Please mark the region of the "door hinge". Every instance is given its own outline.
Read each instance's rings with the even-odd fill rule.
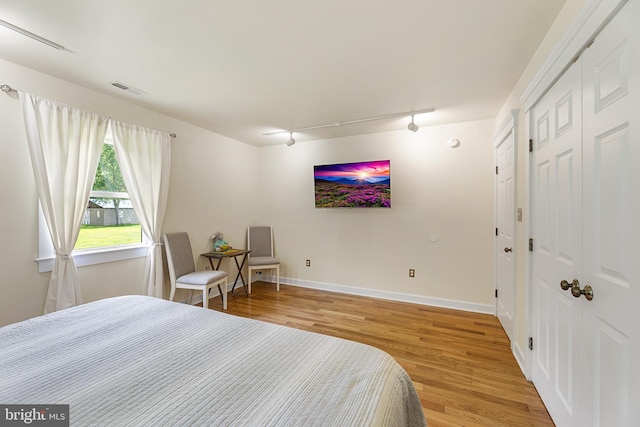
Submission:
[[[499,234],[497,226],[495,229],[495,236],[498,236]]]
[[[498,175],[498,166],[495,166],[495,174]]]
[[[533,141],[531,138],[529,141],[529,152],[533,152]]]
[[[495,298],[498,298],[498,289],[495,289]]]
[[[532,252],[533,252],[533,240],[531,237],[529,240],[529,251]]]
[[[528,342],[529,350],[533,350],[534,347],[533,342],[533,337],[529,337],[528,340]]]

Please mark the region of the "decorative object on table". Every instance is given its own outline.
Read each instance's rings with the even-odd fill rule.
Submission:
[[[221,231],[217,231],[219,232],[214,233],[211,238],[213,242],[213,247],[212,251],[215,252],[222,252],[231,249],[231,246],[224,239],[223,234]]]

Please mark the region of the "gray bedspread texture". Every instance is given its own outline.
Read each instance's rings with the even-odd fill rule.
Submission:
[[[87,426],[179,426],[217,426],[232,425],[257,426],[426,426],[420,402],[409,376],[393,358],[383,351],[363,344],[150,297],[126,296],[100,300],[0,328],[0,404],[70,404],[70,425]]]

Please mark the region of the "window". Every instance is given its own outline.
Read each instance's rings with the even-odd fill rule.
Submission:
[[[81,266],[132,258],[146,256],[148,246],[145,242],[139,221],[134,211],[120,172],[111,135],[108,131],[106,136],[89,201],[84,215],[80,233],[73,252],[73,256],[77,266]],[[54,252],[46,222],[40,209],[40,223],[39,256],[37,260],[40,272],[51,271],[53,264]]]
[[[86,210],[78,239],[75,246],[75,250],[112,247],[142,243],[142,233],[140,223],[133,209],[121,174],[114,146],[108,134],[101,155],[88,205]]]

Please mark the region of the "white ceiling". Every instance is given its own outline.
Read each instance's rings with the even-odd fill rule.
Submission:
[[[59,51],[0,26],[0,58],[133,102],[215,132],[257,146],[285,143],[290,135],[262,136],[266,132],[340,122],[435,107],[436,112],[415,118],[420,126],[491,118],[495,118],[563,4],[564,0],[151,0],[0,0],[0,18],[62,45],[73,52]],[[293,136],[300,141],[405,128],[410,119],[400,118],[298,133]],[[140,97],[117,89],[110,84],[114,79],[149,93]]]

